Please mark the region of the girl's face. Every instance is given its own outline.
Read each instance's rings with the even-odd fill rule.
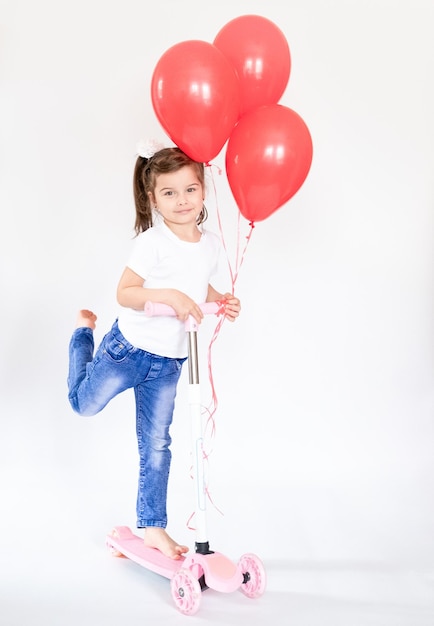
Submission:
[[[196,220],[202,210],[204,198],[204,191],[201,183],[192,167],[185,166],[175,172],[158,175],[154,192],[154,196],[150,201],[154,200],[156,207],[168,225],[175,224],[180,226],[185,225],[196,224]]]

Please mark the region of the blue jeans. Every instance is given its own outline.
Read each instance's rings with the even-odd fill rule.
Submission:
[[[94,345],[93,330],[84,327],[76,329],[71,337],[69,348],[68,398],[74,411],[83,416],[95,415],[103,409],[113,397],[127,389],[134,388],[136,407],[136,427],[140,464],[137,503],[137,527],[155,526],[165,528],[167,524],[166,498],[171,459],[169,430],[172,422],[177,385],[185,359],[176,359],[158,356],[135,347],[124,338],[115,321],[111,329],[104,337],[94,356]]]

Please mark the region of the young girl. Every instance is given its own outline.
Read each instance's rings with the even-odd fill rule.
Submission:
[[[219,294],[210,283],[210,278],[216,269],[220,250],[220,238],[200,226],[207,217],[204,201],[205,190],[204,165],[192,160],[178,148],[163,148],[149,158],[138,156],[134,173],[134,193],[136,209],[135,231],[137,235],[131,254],[118,284],[117,299],[121,307],[118,318],[103,339],[94,356],[93,332],[97,316],[89,310],[81,310],[69,346],[69,400],[74,411],[83,416],[94,415],[103,409],[114,396],[129,388],[134,388],[136,407],[136,426],[140,464],[137,504],[137,528],[145,528],[144,543],[158,549],[167,556],[178,560],[189,548],[180,545],[167,534],[166,496],[171,458],[169,429],[172,422],[176,389],[182,365],[187,357],[187,342],[184,322],[191,316],[199,323],[203,317],[199,303],[225,300],[224,315],[230,321],[234,321],[240,312],[240,300],[229,293]],[[176,312],[176,317],[147,317],[144,313],[144,306],[147,301],[169,304]]]

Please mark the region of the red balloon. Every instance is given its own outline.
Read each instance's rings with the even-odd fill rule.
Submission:
[[[251,222],[264,220],[291,198],[303,184],[311,167],[313,149],[311,135],[304,121],[295,111],[279,104],[261,106],[242,117],[235,127],[228,141],[225,164],[229,184],[238,207],[243,216]]]
[[[244,15],[230,21],[220,30],[214,40],[213,44],[224,53],[236,69],[240,81],[241,93],[241,110],[242,114],[260,105],[277,103],[285,90],[289,79],[291,67],[291,58],[288,43],[283,33],[272,21],[257,15]]]
[[[239,117],[240,105],[239,81],[234,68],[220,50],[208,42],[197,40],[180,42],[168,49],[159,60],[154,70],[151,83],[151,98],[157,118],[172,141],[194,160],[207,163],[221,151]]]

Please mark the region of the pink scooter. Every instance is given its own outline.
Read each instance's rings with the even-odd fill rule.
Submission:
[[[192,448],[194,468],[193,475],[195,498],[195,513],[196,531],[195,553],[184,556],[177,560],[167,557],[157,550],[144,545],[143,539],[137,536],[127,526],[115,526],[106,539],[106,544],[113,556],[124,556],[171,581],[171,593],[177,609],[185,615],[194,615],[200,606],[202,592],[209,588],[222,592],[232,592],[238,589],[249,598],[257,598],[264,593],[266,585],[266,574],[262,561],[255,555],[250,553],[242,555],[236,564],[222,554],[210,550],[207,534],[206,511],[206,490],[204,477],[203,448],[203,437],[197,343],[198,324],[191,315],[185,325],[188,338],[189,402],[191,421]],[[147,303],[145,310],[146,315],[175,315],[175,311],[167,305]],[[221,303],[205,303],[200,306],[204,314],[219,314],[221,310]]]

